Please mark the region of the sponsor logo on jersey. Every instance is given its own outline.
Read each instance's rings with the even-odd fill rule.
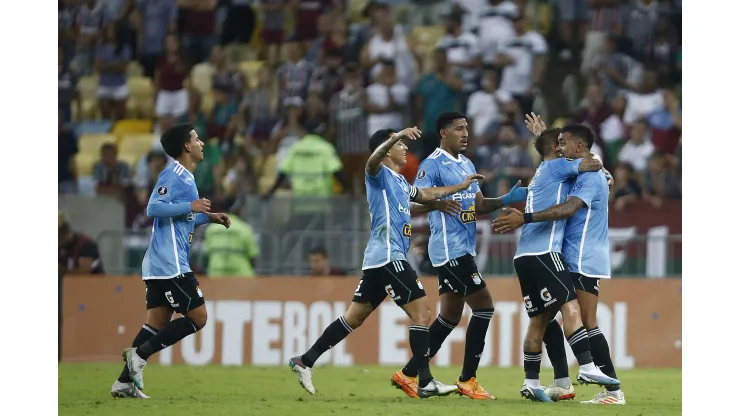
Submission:
[[[452,195],[452,199],[456,201],[459,201],[467,199],[473,199],[477,198],[475,193],[467,192],[459,192]]]
[[[409,208],[405,207],[399,202],[398,207],[398,211],[401,212],[405,213],[405,214],[410,216],[411,215],[410,210]]]
[[[477,217],[476,216],[475,208],[475,204],[472,204],[469,209],[461,211],[460,216],[461,222],[465,224],[470,223],[472,223],[476,222]]]
[[[404,237],[411,237],[411,224],[409,223],[405,223],[407,224],[404,224],[402,231]]]

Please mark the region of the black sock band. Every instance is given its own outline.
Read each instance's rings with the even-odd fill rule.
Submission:
[[[159,332],[153,336],[146,342],[137,348],[136,352],[142,359],[147,360],[150,356],[159,351],[178,342],[184,338],[196,332],[200,329],[191,318],[186,316],[172,321]]]
[[[465,353],[463,366],[460,381],[464,382],[475,376],[485,344],[487,332],[489,325],[494,313],[494,308],[472,310],[472,316],[468,325],[466,334]]]
[[[611,360],[609,347],[604,335],[598,327],[588,330],[589,341],[591,346],[591,352],[594,362],[602,371],[606,375],[613,378],[617,378],[615,369]],[[614,391],[620,389],[620,386],[606,386],[607,390]]]
[[[567,338],[572,350],[578,361],[579,365],[584,365],[593,362],[590,350],[590,346],[588,334],[585,327],[581,326],[569,336]]]
[[[565,338],[561,327],[557,321],[553,319],[547,326],[543,341],[545,344],[547,353],[553,366],[555,379],[565,378],[569,377],[567,358],[564,342]]]
[[[454,322],[447,320],[441,316],[438,316],[429,328],[430,345],[429,350],[429,359],[433,358],[436,354],[441,346],[452,331],[457,326],[458,322]],[[407,377],[418,377],[418,369],[415,362],[412,357],[402,371]]]
[[[541,352],[524,352],[524,362],[525,378],[527,379],[538,380],[540,372],[541,360],[542,355]]]
[[[138,347],[142,345],[146,342],[152,337],[157,334],[157,330],[146,324],[144,324],[142,328],[136,336],[132,344],[132,347]],[[129,373],[128,366],[124,363],[123,368],[118,380],[123,383],[127,383],[132,382]]]
[[[427,327],[419,325],[411,325],[409,329],[409,339],[412,356],[411,360],[413,367],[417,369],[419,380],[419,385],[423,387],[430,381],[432,380],[431,372],[429,368],[429,345],[430,341],[429,330]]]
[[[308,367],[312,367],[321,355],[334,346],[346,338],[353,330],[342,315],[340,317],[330,324],[307,352],[301,356],[301,361]]]

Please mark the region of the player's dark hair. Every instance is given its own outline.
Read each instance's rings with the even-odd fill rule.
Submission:
[[[553,146],[557,146],[558,142],[558,138],[561,131],[559,128],[553,128],[543,131],[539,136],[535,138],[534,144],[535,148],[540,155],[540,156],[544,158]]]
[[[170,128],[163,133],[160,140],[165,152],[172,158],[177,158],[183,154],[184,146],[190,139],[190,134],[194,127],[190,124],[181,124]]]
[[[321,255],[325,257],[325,258],[329,258],[326,250],[323,246],[314,246],[309,252],[310,255]]]
[[[378,147],[390,138],[390,135],[396,133],[396,131],[392,129],[382,129],[375,132],[371,137],[369,141],[369,148],[370,152],[374,152]]]
[[[435,126],[437,134],[441,136],[440,132],[441,130],[449,128],[454,121],[458,119],[465,119],[466,117],[465,115],[459,112],[455,111],[448,111],[450,112],[445,112],[439,115],[436,120]]]
[[[584,143],[589,150],[593,146],[594,140],[594,134],[592,130],[587,126],[583,124],[571,124],[566,126],[561,129],[561,133],[570,133],[572,137],[578,139]]]

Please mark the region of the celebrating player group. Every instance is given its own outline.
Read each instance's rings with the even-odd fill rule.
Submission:
[[[575,391],[569,377],[564,342],[565,336],[579,364],[577,379],[580,383],[603,385],[606,390],[584,404],[626,404],[611,361],[608,346],[595,321],[600,279],[610,277],[607,204],[611,177],[597,157],[590,152],[594,135],[587,126],[575,125],[549,130],[536,114],[527,115],[527,126],[536,137],[535,145],[543,160],[527,188],[518,183],[506,194],[496,198],[484,197],[477,182],[485,177],[476,173],[473,163],[463,155],[468,147],[468,125],[464,114],[449,111],[438,116],[436,127],[441,146],[420,164],[413,186],[399,173],[406,160],[407,147],[402,140],[418,140],[422,134],[415,126],[398,132],[389,129],[376,131],[368,141],[371,154],[365,166],[365,183],[371,219],[370,237],[365,250],[361,276],[348,310],[327,327],[306,353],[289,359],[289,366],[307,392],[315,394],[313,367],[320,356],[355,331],[388,296],[410,317],[409,336],[411,360],[391,376],[391,384],[413,399],[457,393],[475,400],[496,400],[477,380],[477,370],[494,310],[493,297],[476,266],[476,214],[488,214],[503,208],[507,214],[493,221],[495,232],[508,232],[523,227],[514,260],[525,306],[530,319],[523,346],[525,378],[519,394],[534,401],[549,402],[575,398]],[[188,264],[194,226],[210,222],[230,226],[228,215],[210,213],[210,201],[199,198],[192,173],[203,156],[203,145],[190,125],[170,128],[161,138],[165,151],[177,161],[163,171],[149,200],[147,214],[155,218],[150,244],[141,269],[146,286],[147,322],[123,354],[126,365],[110,391],[114,397],[148,398],[143,391],[143,371],[148,357],[204,327],[207,316],[203,294]],[[428,252],[437,274],[441,306],[439,315],[434,318],[421,281],[405,258],[411,242],[411,213],[428,213],[431,231]],[[460,321],[466,304],[473,310],[466,334],[463,367],[454,385],[435,380],[428,363]],[[539,376],[543,341],[554,368],[554,383],[543,388]],[[506,207],[515,202],[525,202],[525,213]],[[554,319],[559,311],[562,315],[563,327]],[[173,312],[184,316],[171,321]]]

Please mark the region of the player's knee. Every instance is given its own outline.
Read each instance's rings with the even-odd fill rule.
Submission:
[[[493,309],[494,307],[492,298],[490,292],[485,288],[480,290],[479,290],[466,298],[465,301],[469,304],[472,309]]]
[[[344,315],[344,320],[349,324],[352,329],[356,329],[361,326],[368,317],[369,317],[373,310],[372,306],[368,303],[365,304],[353,302],[350,307]]]
[[[187,316],[190,318],[197,331],[201,330],[206,325],[207,321],[207,313],[205,307],[197,308],[189,312]]]
[[[561,308],[561,313],[564,321],[572,322],[581,321],[581,314],[579,306],[576,301],[571,301],[564,304]]]
[[[420,305],[420,307],[413,311],[410,315],[410,319],[413,324],[417,325],[426,326],[428,327],[431,323],[432,315],[431,311],[429,307],[425,305]]]
[[[584,326],[587,330],[593,329],[599,326],[596,318],[596,314],[591,311],[586,310],[585,308],[581,308],[581,319]]]

